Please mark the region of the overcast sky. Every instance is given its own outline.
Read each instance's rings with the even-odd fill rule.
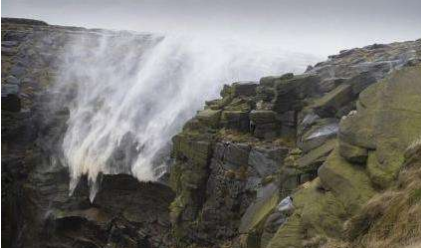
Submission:
[[[308,52],[325,56],[329,54],[337,53],[339,50],[376,43],[386,43],[396,41],[412,40],[421,38],[421,0],[267,0],[119,0],[2,0],[2,17],[20,17],[40,19],[52,24],[144,31],[159,32],[185,32],[211,36],[228,37],[232,36],[249,41],[269,46],[278,46],[288,50]]]

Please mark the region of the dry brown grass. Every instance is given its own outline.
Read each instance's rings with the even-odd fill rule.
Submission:
[[[347,235],[351,242],[350,247],[377,248],[421,248],[421,145],[411,146],[411,154],[399,176],[396,188],[387,191],[375,197],[367,203],[360,213],[350,219],[346,225]]]

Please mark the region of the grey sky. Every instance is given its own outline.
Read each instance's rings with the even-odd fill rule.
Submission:
[[[101,0],[2,0],[2,16],[40,19],[54,24],[158,32],[189,32],[203,35],[227,37],[232,36],[269,46],[278,46],[288,50],[311,52],[315,54],[326,55],[336,53],[340,50],[375,43],[386,43],[396,41],[411,40],[421,38],[421,0],[271,0],[267,1],[259,0],[124,0],[117,1]]]

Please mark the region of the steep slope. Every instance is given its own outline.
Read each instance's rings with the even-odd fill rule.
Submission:
[[[59,91],[51,84],[57,81],[58,66],[67,43],[81,35],[94,41],[101,34],[116,38],[133,35],[129,33],[55,26],[39,21],[20,19],[2,19],[2,232],[2,244],[7,247],[174,247],[361,247],[400,247],[418,241],[419,225],[415,220],[419,217],[419,151],[416,138],[420,136],[421,108],[421,40],[383,45],[378,44],[344,51],[312,67],[301,75],[286,74],[261,78],[260,82],[237,82],[223,88],[220,99],[208,101],[204,109],[184,125],[183,131],[174,137],[169,185],[138,182],[132,175],[101,175],[101,187],[92,203],[89,199],[89,180],[84,176],[73,194],[69,197],[69,170],[61,159],[63,136],[68,128],[69,108],[53,104],[56,98],[73,98],[74,90]],[[398,207],[409,211],[397,212]],[[388,235],[391,229],[395,235]]]
[[[421,133],[421,118],[418,113],[421,106],[421,70],[420,65],[421,41],[384,45],[374,45],[359,49],[344,51],[326,61],[308,69],[305,74],[296,76],[292,74],[262,78],[259,83],[251,82],[240,82],[224,88],[221,92],[222,99],[207,102],[206,107],[184,126],[183,132],[174,137],[173,155],[176,161],[171,170],[171,185],[176,193],[175,201],[171,205],[171,220],[174,226],[173,233],[180,247],[193,243],[202,246],[219,245],[253,247],[319,247],[329,240],[331,244],[345,240],[344,223],[359,212],[372,197],[393,185],[403,165],[405,148]],[[293,200],[293,208],[282,209],[291,195]]]
[[[55,98],[72,97],[69,91],[59,90],[52,84],[57,81],[58,65],[63,64],[61,54],[65,52],[66,44],[80,36],[94,39],[104,33],[117,39],[124,33],[99,30],[88,30],[83,28],[51,26],[39,21],[20,19],[2,19],[2,171],[2,246],[7,247],[40,247],[81,247],[170,247],[168,206],[175,196],[165,184],[141,183],[129,175],[110,175],[102,177],[102,186],[94,202],[89,201],[87,178],[83,178],[72,196],[69,196],[69,171],[61,159],[63,137],[67,128],[69,112],[65,105],[53,104]]]

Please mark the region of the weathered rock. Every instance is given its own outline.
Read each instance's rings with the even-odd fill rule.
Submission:
[[[339,126],[336,119],[320,119],[306,132],[302,136],[301,140],[299,141],[298,146],[303,152],[307,152],[321,145],[328,140],[332,138],[335,138],[339,129]]]
[[[272,87],[275,85],[275,81],[280,80],[288,80],[293,78],[294,76],[294,74],[292,73],[287,73],[280,76],[272,76],[264,77],[260,79],[259,84],[265,87]]]
[[[247,210],[245,214],[243,215],[239,229],[239,233],[247,233],[258,227],[258,225],[264,224],[264,221],[275,208],[279,200],[278,191],[277,187],[273,184],[269,184],[262,189],[260,196],[255,201]]]
[[[396,176],[397,173],[403,160],[403,152],[411,141],[412,137],[416,137],[419,133],[421,129],[421,115],[418,106],[421,106],[421,89],[420,85],[421,71],[420,67],[416,66],[403,69],[394,73],[383,81],[370,87],[362,93],[359,101],[357,113],[344,119],[341,123],[339,135],[340,139],[352,145],[370,149],[376,149],[377,159],[381,165],[377,166],[372,161],[370,164],[371,171],[378,167],[389,174]]]
[[[396,175],[394,170],[385,166],[382,166],[378,159],[376,152],[370,152],[368,156],[367,165],[367,172],[371,180],[375,186],[379,188],[384,189],[392,185]]]
[[[253,123],[257,125],[262,124],[273,123],[277,121],[276,118],[276,112],[269,110],[254,110],[250,112],[250,119]]]
[[[318,84],[318,86],[320,91],[324,93],[330,92],[331,91],[336,88],[340,85],[344,83],[346,79],[342,78],[327,78],[323,80]]]
[[[343,205],[331,192],[325,191],[321,188],[320,180],[316,179],[311,182],[307,183],[305,188],[295,194],[294,195],[294,212],[280,228],[270,241],[267,247],[303,247],[303,240],[321,235],[333,238],[338,238],[342,236],[341,229],[342,224],[347,215]]]
[[[332,139],[327,141],[322,145],[312,150],[308,153],[297,160],[297,164],[300,169],[307,170],[317,170],[320,165],[326,160],[327,155],[329,155],[332,150],[337,146],[337,141],[334,139]]]
[[[352,90],[352,86],[348,84],[341,84],[336,88],[319,99],[310,107],[314,109],[316,114],[322,117],[333,117],[338,110],[345,105],[350,102],[351,102],[354,96]]]
[[[353,165],[340,156],[338,149],[335,149],[329,156],[324,164],[319,168],[318,173],[320,179],[324,188],[331,190],[334,194],[346,207],[349,213],[354,213],[375,194],[375,192],[371,185],[371,182],[364,169]]]
[[[263,178],[270,175],[275,173],[281,165],[287,154],[289,149],[280,147],[271,148],[257,147],[252,148],[248,157],[248,164],[254,168],[259,174]]]
[[[246,166],[248,162],[249,154],[251,148],[248,144],[234,143],[225,143],[227,144],[223,144],[224,148],[224,149],[221,161],[224,162],[225,166],[227,166],[227,169],[232,169],[237,168],[242,166]]]
[[[278,136],[281,132],[281,127],[280,123],[276,117],[276,112],[269,110],[253,110],[250,114],[251,126],[253,134],[255,137],[263,139],[273,139]]]
[[[231,95],[233,98],[238,97],[244,96],[245,97],[254,96],[256,92],[256,90],[257,84],[253,82],[238,82],[231,85]]]
[[[368,154],[367,149],[356,146],[349,144],[342,140],[340,140],[339,145],[339,151],[340,155],[350,162],[354,163],[363,164],[367,161]]]
[[[248,132],[250,128],[249,112],[239,111],[223,111],[221,115],[221,122],[220,120],[221,126],[222,126],[228,129],[238,130],[239,131],[244,132]]]
[[[285,79],[276,80],[275,83],[276,97],[274,100],[274,110],[279,113],[282,113],[288,111],[297,111],[302,109],[305,104],[302,102],[305,98],[317,95],[318,92],[317,85],[320,80],[319,76],[307,75],[301,76],[295,76],[294,78],[285,80]]]
[[[377,82],[377,78],[373,76],[374,75],[370,72],[364,72],[348,80],[347,83],[351,85],[354,96],[356,96],[364,90],[369,86]]]
[[[221,112],[220,110],[212,110],[206,109],[208,110],[198,111],[200,112],[196,115],[197,119],[205,125],[211,128],[218,128],[219,126],[219,124]]]

